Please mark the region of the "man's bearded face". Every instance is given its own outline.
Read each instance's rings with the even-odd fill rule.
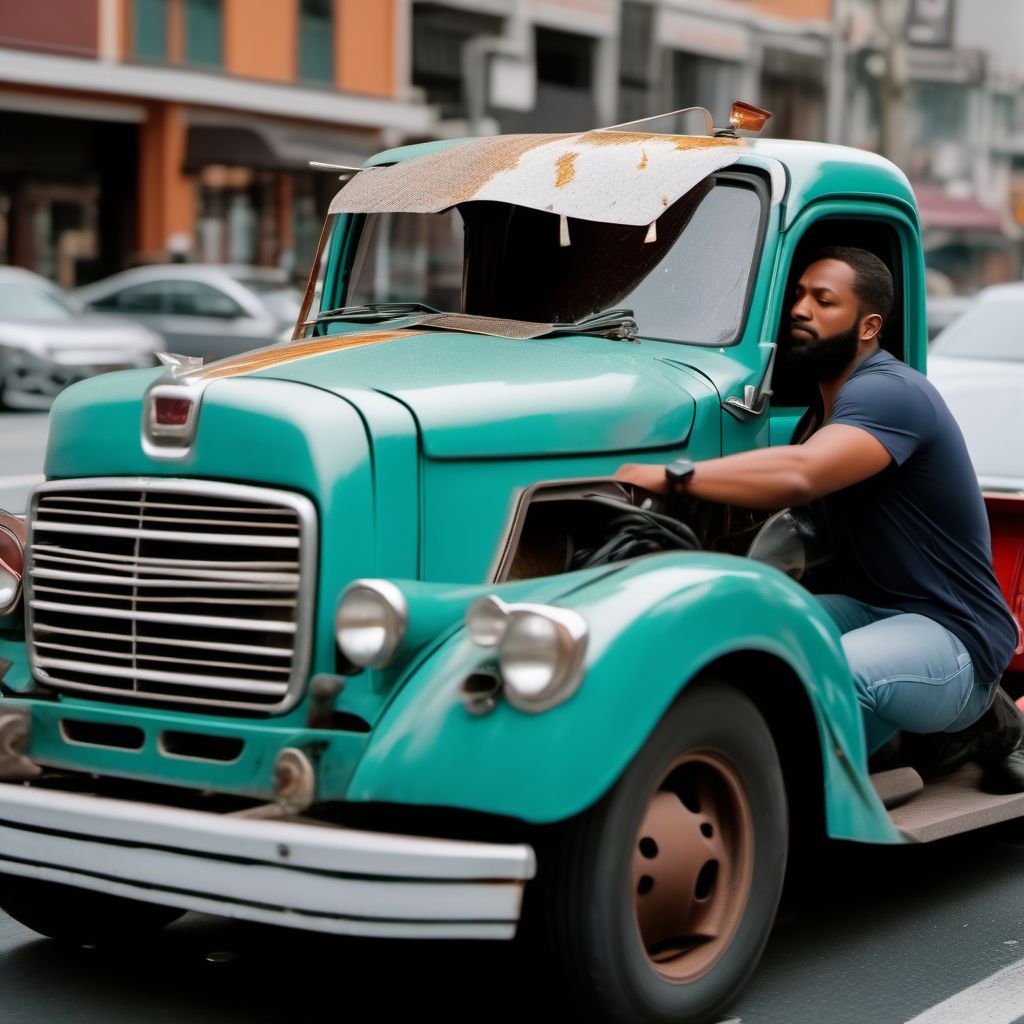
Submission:
[[[805,372],[816,381],[835,380],[857,356],[860,330],[859,317],[850,328],[823,338],[818,336],[814,328],[797,322],[790,323],[790,338],[783,349],[787,363]]]
[[[819,381],[835,380],[857,358],[863,317],[855,287],[855,274],[852,267],[838,259],[823,259],[809,265],[798,281],[790,314],[789,335],[780,348],[787,363]]]

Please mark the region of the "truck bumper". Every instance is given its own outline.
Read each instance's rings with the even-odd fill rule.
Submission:
[[[339,934],[388,937],[509,939],[516,930],[525,882],[535,874],[534,851],[527,845],[481,843],[374,833],[326,825],[228,816],[10,784],[0,784],[0,871],[168,906],[271,924]]]

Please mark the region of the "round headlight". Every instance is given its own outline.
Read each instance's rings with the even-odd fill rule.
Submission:
[[[23,526],[15,517],[7,513],[0,513],[0,616],[8,615],[16,608],[21,597],[24,566],[24,551]]]
[[[400,589],[390,582],[383,580],[358,580],[347,587],[339,601],[335,622],[337,644],[345,658],[356,666],[381,668],[389,664],[405,636],[408,619],[408,605]]]
[[[568,698],[580,684],[587,641],[587,626],[582,616],[569,610],[544,606],[532,607],[520,605],[514,608],[499,648],[499,666],[505,686],[504,691],[510,703],[524,711],[542,711]]]
[[[468,609],[466,615],[466,629],[471,640],[476,644],[483,647],[496,647],[501,641],[509,623],[509,607],[500,599],[493,595],[476,600]]]

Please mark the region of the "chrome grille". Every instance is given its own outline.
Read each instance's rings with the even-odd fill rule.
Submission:
[[[106,695],[114,699],[195,705],[264,712],[285,710],[298,699],[308,670],[316,551],[316,517],[311,501],[289,492],[203,481],[102,479],[44,484],[35,491],[29,523],[29,559],[26,583],[31,666],[38,680],[56,688]]]

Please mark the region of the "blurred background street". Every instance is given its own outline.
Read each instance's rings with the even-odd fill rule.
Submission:
[[[1024,216],[1024,6],[1015,0],[573,0],[36,0],[0,0],[0,263],[29,269],[71,290],[131,267],[173,261],[260,266],[304,282],[338,174],[309,162],[357,166],[382,147],[428,139],[503,132],[572,132],[701,104],[723,122],[735,97],[773,111],[765,135],[840,143],[881,152],[905,169],[918,193],[934,298],[952,301],[989,284],[1020,278]],[[169,296],[140,293],[103,309],[199,315],[228,318],[231,307],[200,291]],[[959,307],[955,301],[941,305],[943,318]]]

